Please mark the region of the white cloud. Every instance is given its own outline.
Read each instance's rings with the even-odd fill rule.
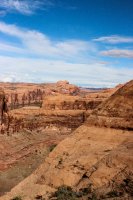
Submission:
[[[94,42],[90,41],[77,40],[73,39],[69,40],[53,40],[42,33],[34,30],[30,30],[19,27],[15,25],[11,25],[1,22],[0,23],[0,32],[6,35],[6,40],[0,41],[0,81],[10,81],[33,82],[54,82],[60,79],[67,79],[71,82],[75,84],[79,84],[86,85],[94,87],[109,87],[114,86],[119,83],[128,81],[128,80],[132,79],[133,70],[128,68],[128,65],[124,68],[115,68],[108,63],[98,59],[97,57],[98,53],[97,45]],[[107,51],[102,51],[101,54],[104,55],[108,55]],[[9,39],[10,42],[8,42],[8,36],[10,36]],[[13,43],[15,38],[16,43]]]
[[[96,87],[111,87],[117,85],[118,83],[125,82],[131,79],[133,74],[133,69],[123,68],[119,70],[119,69],[113,67],[106,64],[101,64],[97,62],[93,62],[89,64],[70,63],[62,60],[54,61],[53,60],[21,58],[16,58],[4,56],[0,56],[0,66],[2,66],[2,68],[0,68],[0,80],[7,80],[23,82],[55,82],[62,79],[66,79],[70,81],[71,83]]]
[[[7,43],[0,42],[0,51],[5,52],[10,52],[15,53],[13,52],[18,53],[26,53],[26,51],[25,50],[21,48],[10,44],[5,44]]]
[[[25,34],[24,30],[22,31],[23,30],[19,30],[19,28],[17,26],[4,23],[5,22],[0,22],[0,32],[13,36],[18,37],[24,37],[24,32]]]
[[[113,35],[111,36],[107,36],[94,39],[93,40],[93,41],[100,42],[108,43],[112,44],[123,43],[133,43],[133,37],[124,37],[117,35]]]
[[[20,28],[14,25],[11,25],[0,22],[0,32],[9,35],[19,38],[21,43],[21,46],[23,46],[23,50],[25,49],[26,52],[29,52],[29,54],[34,54],[43,56],[58,57],[63,57],[61,56],[67,57],[78,56],[85,53],[86,52],[92,52],[92,53],[96,51],[96,45],[92,43],[87,41],[77,40],[73,40],[58,41],[54,41],[49,38],[44,34],[33,30],[28,30]],[[13,47],[14,49],[17,47]],[[9,49],[6,50],[9,51]]]
[[[6,76],[4,75],[3,77],[1,74],[0,79],[0,81],[3,82],[14,82],[15,79],[12,77],[10,76],[12,75]]]
[[[4,9],[5,11],[10,12],[18,12],[25,15],[29,15],[33,14],[36,10],[41,9],[42,9],[43,5],[44,7],[48,6],[52,6],[53,5],[51,1],[49,0],[42,0],[44,1],[38,0],[2,0],[0,3],[0,7]]]
[[[110,49],[112,50],[108,50],[100,52],[101,55],[106,56],[118,57],[133,58],[133,50],[119,49]]]

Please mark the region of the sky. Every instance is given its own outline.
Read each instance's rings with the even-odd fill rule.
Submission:
[[[120,83],[123,83],[133,79],[133,0],[49,0],[0,0],[0,81],[9,82],[33,82],[38,83],[55,82],[59,80],[67,80],[71,83],[85,87],[113,87]]]

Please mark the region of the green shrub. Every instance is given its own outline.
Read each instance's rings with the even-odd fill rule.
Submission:
[[[83,188],[81,189],[77,192],[74,191],[71,187],[64,185],[62,187],[61,185],[58,189],[51,197],[55,197],[56,199],[57,200],[77,200],[82,198],[86,198],[92,200],[97,200],[97,198],[96,194],[91,191],[91,187],[89,185],[87,188]]]
[[[17,196],[11,199],[12,200],[22,200],[21,196]]]
[[[63,186],[59,187],[57,191],[53,194],[54,195],[52,196],[57,198],[57,200],[77,200],[77,196],[76,192],[73,191],[71,187],[67,186]]]
[[[64,185],[64,186],[59,187],[57,191],[52,195],[52,197],[56,197],[57,200],[77,200],[82,198],[83,197],[88,197],[88,199],[93,200],[97,200],[96,196],[92,193],[91,194],[91,189],[90,187],[86,188],[82,188],[81,190],[77,192],[72,189],[71,187],[67,186]],[[88,196],[89,194],[90,198]]]

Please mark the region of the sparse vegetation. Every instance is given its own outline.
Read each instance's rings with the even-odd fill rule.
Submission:
[[[49,151],[52,152],[57,145],[58,144],[53,144],[49,147]]]
[[[11,199],[12,200],[22,200],[21,196],[17,196]]]
[[[58,200],[77,200],[77,195],[75,191],[73,191],[71,187],[67,186],[63,186],[59,187],[57,191],[54,193],[52,197],[56,197],[57,199]]]
[[[67,186],[64,185],[64,186],[59,187],[57,191],[53,194],[51,199],[53,199],[54,196],[56,199],[57,200],[77,200],[83,198],[81,197],[86,197],[88,199],[93,200],[97,200],[96,196],[95,194],[91,192],[91,188],[90,187],[81,189],[80,191],[74,191],[71,187]]]
[[[108,191],[107,196],[112,198],[113,197],[118,197],[119,196],[117,191],[113,190],[109,192]]]
[[[122,190],[131,195],[132,197],[133,195],[133,180],[129,177],[125,179],[124,179],[120,186]]]

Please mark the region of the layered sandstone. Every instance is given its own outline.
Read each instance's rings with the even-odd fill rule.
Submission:
[[[6,97],[10,97],[7,102],[9,113],[8,111],[8,115],[3,115],[3,121],[2,134],[7,132],[10,134],[26,129],[33,131],[32,130],[40,128],[44,128],[47,126],[53,125],[58,127],[60,126],[67,127],[72,129],[76,128],[82,124],[86,119],[89,114],[100,104],[106,99],[105,95],[103,95],[103,91],[99,93],[99,97],[97,92],[90,92],[81,90],[76,86],[73,85],[66,81],[60,81],[54,84],[44,84],[46,85],[40,84],[41,85],[33,84],[16,83],[13,85],[8,83],[4,85]]]
[[[50,96],[44,97],[43,104],[42,103],[42,108],[48,110],[92,110],[96,108],[102,101],[101,99],[97,98],[95,99],[94,97],[93,99],[89,97],[74,96],[66,95],[59,95],[55,96]]]
[[[133,146],[132,115],[133,80],[121,88],[93,112],[88,118],[87,122],[74,131],[73,134],[61,142],[49,155],[45,160],[45,162],[30,176],[20,183],[6,195],[2,197],[2,200],[7,200],[16,196],[21,196],[23,200],[32,200],[39,196],[46,199],[53,199],[49,196],[60,186],[64,185],[71,186],[75,190],[89,189],[90,192],[83,198],[78,199],[94,199],[94,193],[95,195],[95,199],[116,199],[127,200],[132,199],[133,191],[133,176],[132,172],[133,166]],[[105,116],[106,122],[113,117],[122,120],[120,124],[116,123],[114,127],[119,129],[117,130],[113,128],[106,128],[104,123],[99,124],[99,116]],[[122,130],[124,126],[125,130]]]
[[[133,130],[133,80],[132,80],[126,84],[119,89],[109,98],[98,107],[91,115],[88,119],[88,124],[90,124],[108,127],[126,129]]]
[[[73,130],[74,129],[81,125],[85,120],[85,115],[83,110],[75,110],[77,111],[70,110],[64,111],[66,110],[57,110],[59,111],[53,110],[44,110],[40,108],[28,107],[24,108],[23,108],[11,111],[10,113],[9,120],[7,120],[8,126],[8,131],[10,134],[15,132],[19,132],[21,130],[25,130],[27,129],[31,131],[34,130],[41,128],[45,128],[48,126],[55,126],[61,129],[63,127],[69,128]]]
[[[68,81],[59,81],[56,83],[39,84],[29,83],[0,83],[0,86],[4,88],[5,93],[8,100],[8,106],[10,109],[14,109],[19,108],[25,106],[32,106],[30,105],[38,106],[36,105],[41,106],[43,98],[43,96],[60,94],[77,95],[79,92],[79,88],[71,83],[70,85]]]
[[[7,106],[7,102],[5,94],[3,89],[1,87],[0,90],[0,131],[1,133],[3,122],[4,124],[4,114],[7,113],[8,109]]]
[[[93,109],[99,104],[111,95],[118,88],[113,89],[93,90],[80,88],[72,84],[71,84],[67,81],[59,81],[56,83],[39,84],[27,83],[0,83],[0,87],[4,88],[5,95],[8,100],[8,105],[9,109],[13,109],[20,108],[26,106],[41,106],[43,99],[49,96],[56,96],[60,95],[65,96],[63,95],[72,96],[79,96],[78,99],[80,99],[80,97],[82,101],[87,101],[89,102],[88,109],[92,109],[90,108],[93,107]]]

